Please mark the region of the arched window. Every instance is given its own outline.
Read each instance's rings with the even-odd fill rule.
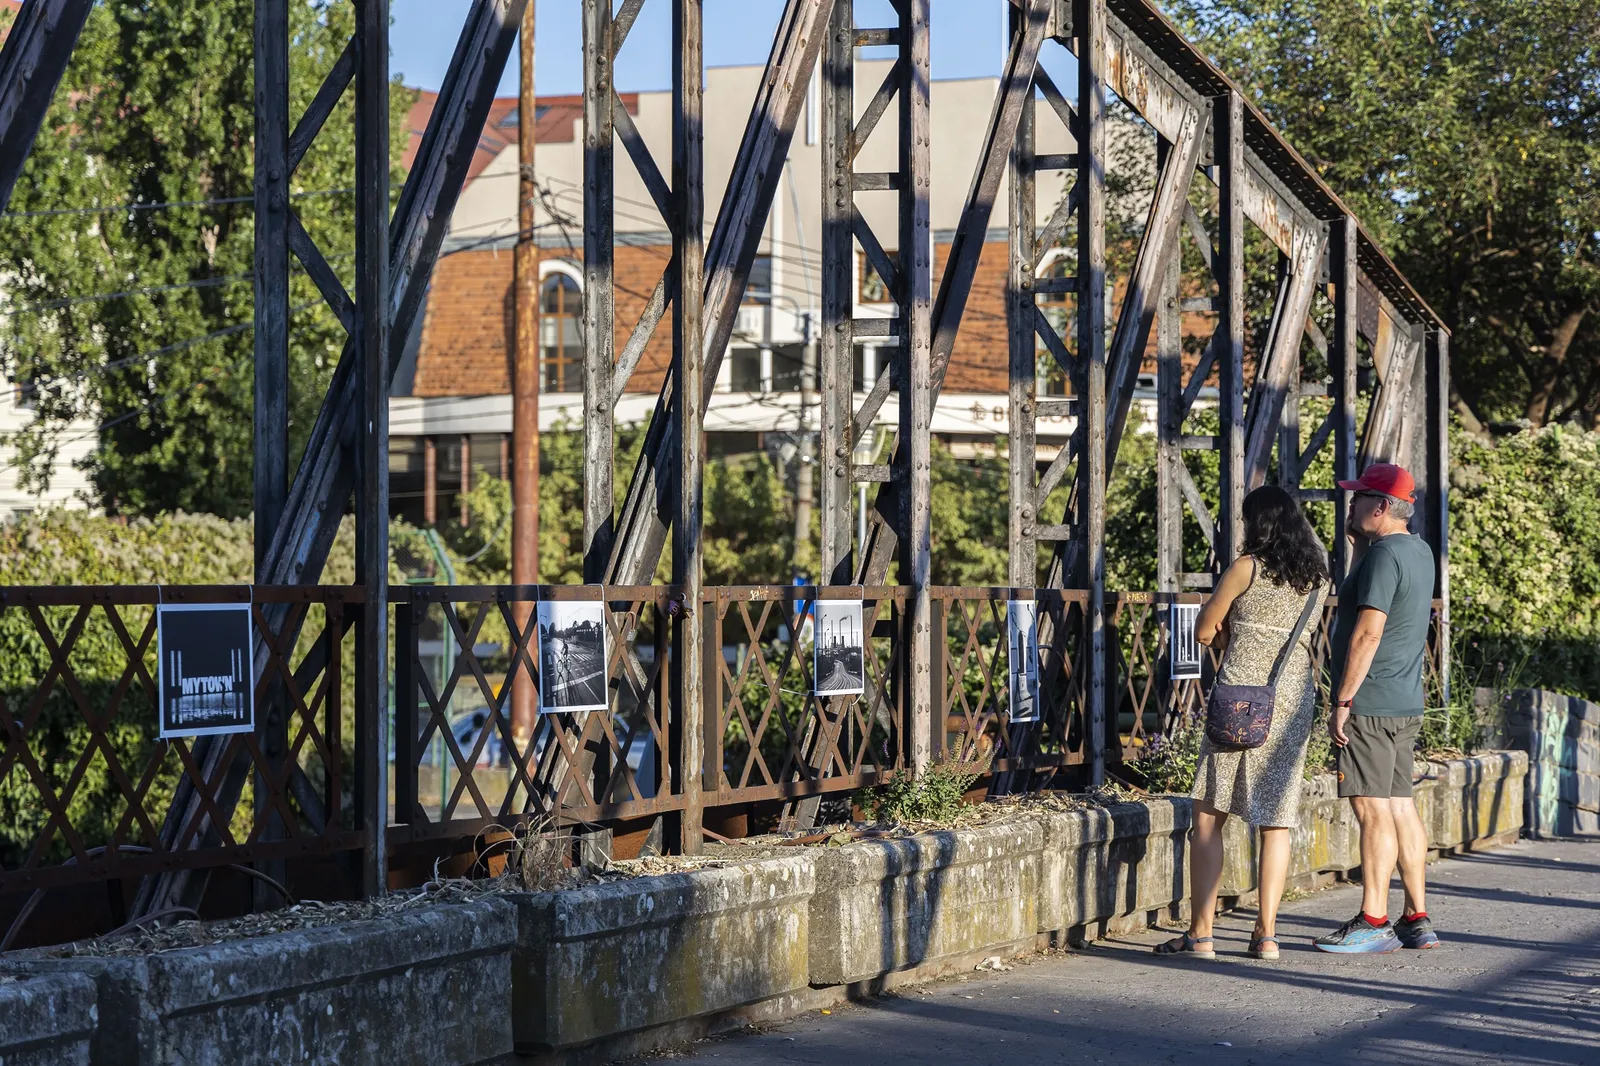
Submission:
[[[579,328],[582,305],[580,288],[576,280],[564,272],[553,272],[544,279],[541,289],[540,354],[543,369],[542,390],[552,392],[582,392],[583,354]]]

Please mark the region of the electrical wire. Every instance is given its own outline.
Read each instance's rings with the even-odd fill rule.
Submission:
[[[74,436],[56,440],[51,443],[57,448],[98,436],[106,430],[157,409],[175,394],[167,392],[145,398],[139,405]],[[179,342],[151,352],[116,361],[124,365],[143,359],[253,328],[253,322],[235,324],[204,336]],[[14,458],[0,466],[0,474],[8,473],[21,465],[21,459]],[[299,304],[289,310],[291,315],[321,304],[320,300]],[[190,385],[186,392],[208,383],[205,378]],[[109,366],[83,373],[80,378],[109,369]]]
[[[253,271],[193,280],[186,282],[61,298],[23,307],[0,310],[0,317],[56,310],[70,306],[190,289],[216,287],[253,279],[255,275]],[[345,260],[354,257],[354,251],[327,257],[329,263]],[[304,270],[303,266],[297,262],[293,268]]]
[[[141,211],[175,209],[185,207],[230,205],[242,203],[253,203],[255,196],[248,195],[196,200],[165,201],[153,202],[137,201],[117,205],[86,207],[46,209],[20,212],[7,211],[0,214],[0,220],[77,215],[109,214],[124,211]],[[291,199],[329,195],[352,194],[355,188],[304,191],[290,194]]]

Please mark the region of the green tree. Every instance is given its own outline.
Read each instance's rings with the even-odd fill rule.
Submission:
[[[252,503],[252,267],[254,224],[250,202],[216,203],[251,195],[253,182],[252,3],[248,0],[151,0],[145,3],[95,6],[11,203],[0,243],[0,276],[7,277],[0,340],[4,369],[35,392],[36,419],[17,436],[20,483],[38,489],[47,484],[52,460],[78,419],[99,423],[98,446],[87,460],[101,503],[114,511],[143,514],[182,509],[240,517]],[[293,206],[348,288],[353,288],[353,94],[347,93],[293,177]],[[302,271],[291,278],[290,419],[292,452],[302,449],[342,346],[343,332]],[[355,14],[348,0],[291,4],[291,114],[303,111],[353,31]],[[390,99],[394,128],[402,131],[411,96],[397,86]],[[27,214],[127,204],[176,205],[66,214]],[[406,138],[392,138],[398,194],[398,159]]]
[[[1451,328],[1456,405],[1468,425],[1485,420],[1526,418],[1536,425],[1570,419],[1600,428],[1600,6],[1589,0],[1177,0],[1169,7],[1226,71],[1242,80],[1276,124],[1350,205]]]

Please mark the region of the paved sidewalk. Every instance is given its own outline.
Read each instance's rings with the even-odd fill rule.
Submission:
[[[1315,952],[1309,941],[1359,909],[1359,887],[1345,886],[1285,905],[1278,930],[1286,937],[1280,963],[1257,962],[1244,955],[1253,914],[1234,914],[1218,921],[1219,961],[1156,959],[1148,950],[1163,937],[1155,932],[1099,944],[1082,952],[1021,961],[1010,973],[975,973],[824,1014],[813,1013],[768,1032],[702,1043],[687,1058],[716,1066],[794,1063],[864,1066],[893,1063],[1014,1066],[1037,1063],[1391,1063],[1472,1066],[1485,1062],[1600,1064],[1600,839],[1527,843],[1430,866],[1429,910],[1444,942],[1433,951],[1400,951],[1386,956],[1336,956]]]

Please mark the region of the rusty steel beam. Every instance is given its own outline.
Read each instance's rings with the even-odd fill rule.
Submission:
[[[773,47],[705,254],[703,315],[705,325],[704,396],[710,392],[723,358],[790,144],[835,0],[789,0],[776,34]],[[677,513],[677,483],[672,473],[677,444],[678,384],[670,372],[660,391],[621,512],[606,581],[611,584],[639,584],[651,579],[664,546],[668,524]]]
[[[679,750],[684,804],[679,817],[679,852],[698,855],[702,846],[703,763],[705,750],[703,630],[700,617],[703,568],[702,536],[704,460],[703,423],[706,386],[702,272],[704,268],[703,45],[701,0],[673,0],[673,76],[672,197],[677,223],[673,252],[678,268],[674,305],[673,366],[681,393],[676,439],[678,507],[673,524],[672,575],[684,598],[673,624],[672,667],[677,704],[671,716]]]
[[[989,224],[1027,101],[1033,93],[1039,55],[1052,7],[1050,0],[1027,0],[1021,31],[1014,34],[998,93],[933,308],[934,332],[931,349],[929,408],[940,393]],[[883,583],[897,548],[897,534],[889,517],[901,506],[898,486],[892,484],[880,491],[866,547],[858,564],[857,584],[874,585]],[[880,380],[855,420],[855,436],[863,434],[891,387],[901,388],[903,369],[897,366],[893,380]],[[904,446],[908,436],[904,426],[894,448],[897,455]],[[929,433],[925,421],[914,436]],[[908,264],[902,254],[901,270]]]
[[[0,213],[5,209],[51,103],[94,0],[31,0],[20,7],[0,54]]]
[[[1303,325],[1321,269],[1327,239],[1319,230],[1307,229],[1300,232],[1285,284],[1275,307],[1266,354],[1258,371],[1246,415],[1245,479],[1247,490],[1263,485],[1285,405],[1300,372],[1299,350],[1304,331]]]
[[[526,0],[475,0],[387,233],[388,287],[382,302],[388,313],[387,377],[397,366],[429,281],[504,65],[513,45]],[[358,430],[364,417],[357,338],[347,340],[290,491],[285,511],[262,569],[263,584],[315,584],[320,576],[355,482]],[[170,905],[195,905],[206,886],[203,871],[176,871],[143,882],[131,912],[138,917]],[[231,816],[245,772],[244,765],[221,766],[229,745],[202,737],[195,745],[195,759],[206,781],[223,781],[218,800],[222,813]],[[177,841],[197,819],[210,828],[188,836],[191,847],[200,847],[215,831],[189,777],[181,779],[162,831],[163,841]],[[276,625],[286,608],[273,604],[268,612]],[[258,638],[257,663],[265,662],[266,650]]]

